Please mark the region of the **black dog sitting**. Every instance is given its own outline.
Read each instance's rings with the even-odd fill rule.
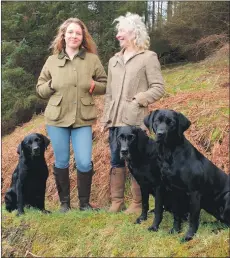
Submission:
[[[51,141],[42,134],[34,133],[25,137],[23,141],[19,145],[17,151],[19,155],[19,161],[17,166],[14,172],[13,171],[11,186],[7,191],[5,195],[5,200],[6,210],[10,212],[16,209],[18,210],[17,216],[24,213],[24,206],[34,207],[46,213],[49,213],[49,211],[45,210],[45,197],[46,183],[48,176],[48,170],[44,155],[45,150]]]
[[[157,158],[158,158],[156,142],[148,137],[146,133],[142,129],[132,126],[118,127],[118,142],[120,146],[120,157],[126,160],[129,170],[140,186],[142,197],[142,214],[137,218],[136,223],[140,223],[147,219],[147,215],[149,208],[149,194],[155,196],[155,208],[154,212],[155,214],[153,224],[148,230],[157,231],[162,220],[163,216],[163,210],[173,212],[174,216],[174,222],[173,227],[170,231],[171,233],[175,232],[180,232],[181,228],[181,224],[179,218],[186,218],[188,213],[188,196],[185,194],[180,195],[180,203],[174,211],[173,209],[176,205],[173,206],[174,198],[175,193],[170,190],[167,190],[162,183],[160,169],[158,165]]]
[[[175,190],[188,193],[190,196],[190,205],[189,228],[184,239],[186,241],[191,240],[198,229],[199,224],[200,210],[202,208],[219,220],[225,223],[229,226],[230,224],[230,177],[217,167],[205,157],[187,140],[183,134],[189,127],[191,123],[183,114],[170,110],[156,110],[146,117],[144,121],[145,124],[149,129],[154,131],[157,137],[158,153],[160,160],[160,164],[161,172],[164,184],[174,191]]]

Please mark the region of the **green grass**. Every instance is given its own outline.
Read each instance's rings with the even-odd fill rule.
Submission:
[[[115,214],[111,214],[102,209],[100,212],[81,212],[78,210],[73,210],[65,214],[60,214],[56,209],[52,214],[46,215],[38,211],[26,209],[26,214],[20,217],[16,217],[16,212],[9,214],[3,208],[2,217],[2,255],[7,256],[13,252],[15,256],[24,256],[27,250],[36,255],[44,257],[131,257],[190,257],[192,256],[227,257],[228,253],[229,231],[221,223],[211,224],[215,219],[203,211],[201,215],[201,220],[209,222],[206,224],[201,224],[197,234],[191,242],[181,244],[180,240],[186,231],[188,224],[184,222],[183,229],[183,233],[171,235],[167,234],[172,224],[172,217],[170,213],[165,212],[163,221],[158,232],[150,232],[146,229],[152,224],[152,215],[150,215],[148,220],[140,225],[134,225],[137,215],[127,215],[123,213]]]
[[[168,93],[174,94],[179,92],[181,91],[185,92],[186,91],[193,91],[208,87],[208,83],[202,80],[202,76],[203,77],[210,74],[206,68],[197,67],[191,64],[187,64],[178,68],[175,68],[163,70],[163,74],[165,81],[165,83]]]
[[[221,223],[214,223],[215,219],[203,211],[201,214],[201,224],[197,233],[193,240],[187,243],[181,243],[181,239],[185,233],[188,227],[188,223],[183,223],[183,231],[179,234],[169,235],[168,232],[172,226],[172,215],[168,213],[164,213],[164,218],[158,232],[150,232],[146,229],[152,224],[153,215],[149,216],[148,220],[139,225],[133,225],[137,215],[127,215],[123,213],[115,214],[111,214],[104,210],[97,212],[81,212],[78,210],[72,210],[66,214],[60,214],[56,205],[48,202],[46,207],[54,212],[48,216],[38,211],[27,209],[25,215],[16,218],[16,212],[10,213],[6,212],[4,206],[2,206],[2,256],[25,256],[26,252],[28,251],[35,255],[43,257],[229,257],[229,229],[225,228]],[[208,64],[186,64],[182,66],[176,67],[171,66],[163,71],[167,92],[170,96],[182,92],[193,92],[201,90],[213,90],[221,79],[217,73],[212,73]],[[211,104],[217,107],[214,112],[199,116],[195,122],[196,128],[211,127],[210,132],[210,136],[205,135],[205,139],[213,143],[219,141],[223,133],[214,125],[217,124],[229,116],[229,108],[220,100],[216,99]],[[195,106],[206,105],[209,107],[210,103],[205,103],[196,99],[192,99],[185,103],[176,105],[171,107],[179,110],[187,116]],[[44,124],[44,116],[38,116],[33,119],[33,123],[22,128],[25,133]],[[220,60],[212,65],[219,69],[224,65],[226,66],[226,60]],[[127,180],[125,196],[129,196],[130,180]],[[3,137],[3,143],[6,143],[11,134]],[[153,197],[150,200],[150,207],[153,208]],[[205,221],[209,222],[206,224],[202,223]],[[150,136],[154,138],[154,133]]]
[[[213,72],[208,64],[197,63],[195,64],[189,63],[184,65],[176,67],[167,68],[162,70],[166,88],[169,94],[175,94],[181,92],[193,92],[204,89],[213,90],[220,81],[221,83],[222,77],[219,73]],[[218,61],[214,66],[219,69],[224,65],[226,65],[227,60],[223,60],[226,62]]]

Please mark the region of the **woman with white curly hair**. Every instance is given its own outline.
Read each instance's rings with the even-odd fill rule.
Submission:
[[[121,16],[114,20],[117,24],[116,26],[117,32],[116,39],[120,42],[121,51],[113,56],[109,61],[108,72],[108,78],[106,91],[104,111],[102,119],[102,131],[109,129],[109,139],[111,155],[110,188],[112,204],[109,210],[111,212],[118,212],[125,209],[124,198],[126,172],[124,160],[120,159],[119,148],[116,140],[118,127],[130,125],[142,127],[144,118],[148,113],[148,105],[153,103],[162,97],[164,93],[164,88],[160,65],[156,53],[148,50],[150,41],[147,30],[140,16],[136,14],[127,13],[125,16]],[[140,213],[141,209],[141,195],[140,188],[133,177],[131,181],[132,203],[126,211],[127,214],[132,213]]]

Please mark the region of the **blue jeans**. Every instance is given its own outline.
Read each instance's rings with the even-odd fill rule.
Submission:
[[[70,140],[71,140],[75,158],[77,169],[81,172],[89,172],[92,168],[91,157],[92,159],[92,127],[88,126],[76,128],[66,127],[59,127],[47,125],[46,128],[51,141],[52,146],[54,151],[55,161],[55,167],[62,169],[69,167],[70,153]]]
[[[125,162],[124,160],[120,158],[120,147],[117,142],[118,127],[113,127],[109,128],[109,141],[111,156],[111,162],[110,160],[111,166],[112,168],[116,168],[125,167]]]

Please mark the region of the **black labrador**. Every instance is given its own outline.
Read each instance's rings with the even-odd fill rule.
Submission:
[[[160,160],[160,165],[163,183],[174,191],[175,190],[188,193],[190,197],[189,220],[189,228],[184,238],[185,241],[190,240],[198,230],[200,213],[201,208],[203,209],[212,215],[218,220],[230,226],[230,177],[216,166],[199,152],[186,138],[183,133],[188,129],[191,123],[183,114],[172,110],[165,110],[161,109],[153,112],[144,119],[144,122],[147,127],[155,132],[158,149],[158,153]]]
[[[163,210],[173,212],[174,216],[174,222],[173,227],[170,231],[170,233],[176,232],[180,232],[181,228],[180,220],[178,220],[178,216],[182,219],[186,218],[188,214],[188,206],[189,200],[187,195],[183,193],[180,197],[180,204],[179,209],[173,210],[173,204],[175,193],[170,190],[165,188],[162,182],[161,177],[160,169],[158,165],[157,158],[158,158],[156,142],[147,136],[146,132],[140,128],[132,126],[125,126],[118,128],[118,134],[117,139],[120,146],[120,157],[126,160],[129,170],[140,186],[142,198],[142,214],[137,218],[136,223],[140,223],[147,219],[147,215],[149,208],[149,195],[152,194],[155,198],[155,208],[154,212],[155,214],[153,224],[148,229],[152,231],[157,231],[162,220],[163,216]]]
[[[33,207],[39,209],[45,213],[49,213],[49,211],[45,210],[45,197],[46,183],[48,176],[48,170],[44,155],[46,149],[50,142],[50,140],[46,136],[37,133],[33,133],[25,137],[18,147],[17,152],[19,155],[19,161],[16,168],[13,173],[12,178],[11,186],[6,192],[5,196],[5,200],[6,210],[10,212],[17,209],[18,211],[17,215],[20,215],[24,213],[24,206]]]

